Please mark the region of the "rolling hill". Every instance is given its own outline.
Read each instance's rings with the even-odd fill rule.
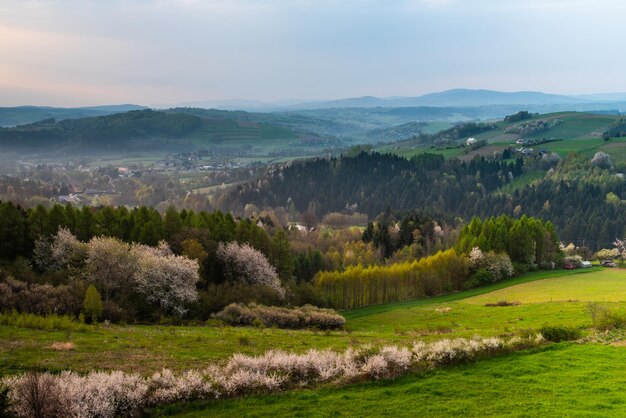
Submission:
[[[0,127],[10,127],[27,124],[46,119],[54,119],[58,120],[100,116],[137,110],[145,109],[145,107],[136,105],[129,104],[127,105],[118,105],[71,108],[44,107],[32,106],[4,107],[0,107]]]
[[[535,115],[529,119],[521,121],[505,123],[504,121],[496,122],[491,130],[471,136],[485,141],[486,146],[473,150],[466,148],[459,148],[467,138],[459,138],[443,146],[431,146],[445,132],[434,135],[429,138],[416,136],[412,138],[389,145],[381,146],[378,150],[382,152],[390,152],[407,157],[426,152],[440,153],[447,157],[459,157],[463,159],[470,159],[477,155],[489,155],[497,151],[501,152],[507,148],[520,148],[514,143],[519,139],[533,140],[538,142],[553,141],[536,145],[530,145],[531,148],[544,150],[564,156],[569,152],[574,151],[590,156],[599,151],[603,151],[620,160],[626,158],[626,139],[619,137],[606,140],[602,135],[614,127],[621,125],[622,116],[592,113],[576,112],[559,112],[547,114]]]
[[[0,149],[25,153],[47,153],[88,155],[94,153],[117,153],[129,151],[160,151],[179,152],[206,149],[214,155],[235,156],[258,155],[304,155],[320,149],[336,146],[338,142],[334,138],[318,134],[306,128],[323,122],[302,117],[275,116],[242,112],[210,111],[199,109],[171,109],[163,112],[145,109],[103,116],[62,120],[48,119],[11,128],[0,128]]]

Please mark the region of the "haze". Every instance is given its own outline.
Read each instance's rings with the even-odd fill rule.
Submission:
[[[4,0],[0,7],[0,106],[31,105],[73,106],[118,103],[157,105],[183,104],[199,101],[241,98],[271,101],[341,98],[366,95],[387,96],[407,96],[459,87],[492,89],[508,91],[533,90],[565,94],[626,91],[626,81],[622,76],[626,56],[620,52],[626,37],[622,22],[626,5],[616,0],[529,0],[524,2],[439,0],[357,0],[347,1],[325,0],[146,0],[128,1],[56,0],[42,1]]]

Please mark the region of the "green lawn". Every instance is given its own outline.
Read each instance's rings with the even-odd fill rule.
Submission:
[[[534,416],[626,416],[626,377],[622,366],[626,361],[626,348],[601,345],[579,345],[564,343],[539,349],[486,359],[474,363],[445,368],[430,372],[411,375],[392,381],[386,381],[315,390],[303,390],[278,395],[182,405],[162,410],[163,415],[174,414],[185,417],[264,417],[268,416],[283,417],[347,417],[380,416],[396,417],[499,416],[525,417]]]

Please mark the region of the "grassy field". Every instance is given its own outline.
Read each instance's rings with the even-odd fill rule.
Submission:
[[[89,326],[87,331],[46,331],[0,325],[0,376],[34,369],[58,371],[68,369],[79,371],[119,369],[148,375],[164,367],[180,370],[203,367],[236,353],[259,354],[273,348],[299,352],[314,348],[344,349],[350,346],[399,344],[408,345],[417,340],[432,341],[444,338],[483,336],[505,336],[550,325],[564,325],[587,329],[591,327],[591,320],[587,312],[587,301],[604,301],[613,309],[626,312],[626,270],[595,268],[585,270],[535,272],[524,276],[459,293],[431,298],[367,307],[343,312],[347,320],[346,330],[330,332],[228,327],[215,325],[197,326]],[[311,389],[278,395],[171,406],[160,411],[163,415],[208,416],[349,416],[448,416],[462,413],[469,416],[504,415],[512,416],[561,415],[601,416],[626,414],[625,376],[618,365],[626,361],[626,348],[622,346],[565,343],[514,354],[407,376],[396,380],[331,388]],[[54,342],[72,342],[75,348],[67,350],[53,348]],[[520,302],[513,306],[484,306],[502,300]]]
[[[524,304],[533,303],[580,301],[621,302],[626,300],[626,270],[618,269],[604,269],[589,275],[582,275],[570,276],[548,279],[530,283],[521,284],[463,300],[471,304],[483,304],[496,302],[504,300],[520,302]]]
[[[439,297],[370,307],[343,312],[347,319],[345,331],[299,331],[211,326],[91,326],[87,332],[47,331],[0,325],[0,376],[32,369],[58,370],[71,369],[84,372],[93,369],[119,369],[138,372],[148,375],[164,367],[175,369],[201,368],[212,362],[224,359],[236,352],[260,354],[274,347],[298,353],[313,348],[344,349],[352,345],[410,344],[417,339],[431,341],[443,338],[503,335],[522,329],[538,328],[546,324],[571,324],[584,327],[591,326],[583,302],[528,303],[509,307],[487,307],[471,301],[475,297],[519,284],[536,284],[542,289],[544,278],[555,277],[547,281],[582,283],[595,282],[607,271],[602,269],[592,270],[539,272],[477,289]],[[72,342],[75,347],[71,350],[56,350],[50,347],[56,342]],[[626,309],[626,304],[616,303],[617,307]]]
[[[177,415],[185,417],[263,417],[267,416],[322,417],[351,417],[374,416],[402,417],[493,416],[523,417],[534,416],[626,416],[626,376],[619,365],[626,361],[626,348],[600,345],[578,345],[563,343],[544,348],[484,360],[477,362],[404,377],[393,381],[386,381],[317,390],[304,390],[278,395],[183,405],[163,410],[163,415]]]
[[[409,417],[418,416],[440,417],[461,415],[471,416],[626,416],[626,377],[618,365],[626,361],[626,348],[622,345],[561,343],[517,353],[484,359],[476,363],[458,365],[427,372],[415,373],[395,380],[351,385],[339,388],[308,389],[277,395],[177,405],[161,410],[161,414],[188,417],[212,416],[219,417],[243,416],[248,417],[276,416],[315,417],[339,416],[344,417],[377,416]],[[611,300],[612,308],[626,309],[626,304],[620,302],[625,294],[626,271],[595,268],[591,271],[535,273],[503,284],[442,297],[364,308],[346,312],[349,326],[381,335],[403,334],[402,329],[427,322],[444,333],[439,338],[462,335],[467,327],[484,335],[511,332],[520,325],[535,329],[543,324],[564,325],[587,328],[591,325],[582,300]],[[520,296],[521,305],[505,307],[485,307],[484,303],[501,300],[512,295]],[[445,331],[448,326],[462,331]],[[582,301],[568,302],[576,297]]]

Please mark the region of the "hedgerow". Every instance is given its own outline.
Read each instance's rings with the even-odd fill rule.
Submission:
[[[304,329],[308,328],[329,329],[335,329],[342,328],[345,323],[345,318],[332,309],[323,309],[310,305],[294,308],[288,308],[258,305],[253,303],[246,305],[233,303],[229,305],[220,312],[214,315],[214,317],[223,321],[229,325],[236,326],[249,326],[261,324],[267,327],[271,327],[291,329]]]

